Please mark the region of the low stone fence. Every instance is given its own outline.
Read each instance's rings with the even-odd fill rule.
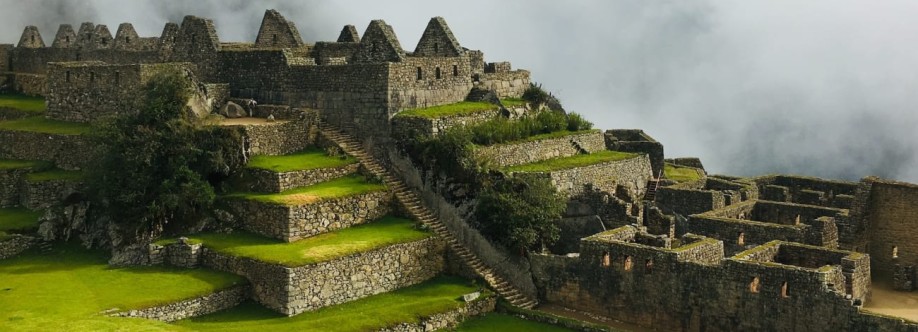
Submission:
[[[421,318],[419,322],[415,323],[404,323],[378,330],[384,332],[416,332],[435,331],[450,328],[454,328],[467,319],[472,317],[479,316],[494,311],[497,299],[496,295],[487,298],[474,300],[458,308],[445,312]]]
[[[9,207],[18,205],[20,202],[20,188],[25,174],[29,172],[29,169],[10,169],[0,171],[0,207]]]
[[[210,294],[181,301],[160,306],[117,313],[111,316],[122,317],[136,317],[169,322],[201,316],[228,309],[236,306],[245,300],[250,297],[251,289],[250,285],[239,285]]]
[[[96,154],[95,150],[87,137],[79,135],[67,135],[5,130],[0,130],[0,141],[4,142],[0,147],[0,158],[8,159],[53,161],[57,167],[69,170],[79,170],[86,167]]]
[[[203,266],[244,276],[253,284],[254,298],[268,308],[290,316],[332,305],[343,303],[413,285],[429,279],[444,271],[445,261],[445,244],[438,237],[431,237],[423,240],[393,245],[324,262],[297,267],[288,267],[266,263],[247,258],[229,256],[204,248]]]
[[[624,160],[610,161],[582,167],[546,172],[535,172],[517,173],[518,176],[544,178],[548,178],[557,189],[569,196],[583,195],[588,187],[610,193],[615,193],[616,186],[620,185],[628,188],[633,192],[644,193],[647,181],[652,177],[652,171],[650,161],[646,154]]]
[[[24,251],[30,248],[38,242],[37,238],[29,236],[15,234],[5,240],[0,240],[0,259],[10,258],[18,255]]]
[[[255,191],[260,192],[278,193],[289,189],[307,186],[331,180],[357,172],[360,163],[354,163],[345,166],[286,172],[276,172],[269,170],[253,168],[248,168],[244,169],[241,175],[243,181],[249,184],[250,188]]]
[[[478,147],[474,153],[477,158],[490,161],[491,166],[502,167],[532,163],[554,158],[574,156],[585,151],[591,153],[606,150],[605,141],[602,133],[597,130],[569,135],[564,137],[550,138],[540,140]]]
[[[466,114],[430,118],[415,116],[402,116],[396,115],[392,120],[392,136],[399,140],[410,139],[420,136],[435,136],[455,126],[465,126],[479,123],[493,119],[500,116],[500,111],[495,104],[495,109]]]
[[[329,199],[309,204],[291,206],[258,202],[250,200],[232,200],[230,209],[237,218],[242,221],[243,227],[252,232],[290,242],[311,236],[353,226],[371,221],[387,215],[391,210],[392,195],[387,191],[377,191],[363,194],[333,199]]]

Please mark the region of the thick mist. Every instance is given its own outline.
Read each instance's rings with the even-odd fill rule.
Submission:
[[[334,40],[344,24],[355,24],[361,33],[371,19],[382,18],[392,25],[406,51],[412,51],[430,16],[444,16],[463,47],[483,50],[488,61],[512,60],[514,67],[532,70],[533,78],[558,95],[567,109],[584,114],[601,128],[641,128],[665,144],[667,157],[698,156],[712,173],[741,175],[792,173],[854,180],[869,174],[918,183],[918,112],[918,19],[918,1],[867,2],[850,0],[792,2],[772,1],[649,1],[638,0],[550,1],[410,1],[394,2],[364,1],[170,1],[44,1],[0,0],[0,43],[16,43],[24,25],[38,25],[48,45],[61,22],[77,25],[85,20],[108,25],[113,33],[120,22],[131,22],[142,36],[158,36],[166,21],[179,22],[186,13],[214,19],[222,41],[253,41],[265,8],[274,8],[296,23],[305,41]]]

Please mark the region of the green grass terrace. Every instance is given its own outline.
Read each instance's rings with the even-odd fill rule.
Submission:
[[[225,197],[232,199],[243,199],[256,201],[265,203],[283,205],[302,205],[309,204],[325,200],[346,197],[367,193],[386,190],[386,186],[383,184],[370,182],[364,177],[360,175],[351,175],[309,186],[291,189],[278,193],[269,194],[261,193],[232,193]]]
[[[701,179],[701,175],[699,174],[699,170],[689,167],[685,167],[677,166],[670,164],[664,164],[664,172],[665,178],[675,181],[680,182],[686,182],[695,181]]]
[[[41,212],[33,211],[23,208],[0,208],[0,241],[7,239],[10,233],[16,233],[36,229],[38,225],[38,220],[41,215]]]
[[[432,233],[418,229],[414,221],[392,217],[386,217],[373,222],[311,237],[298,241],[289,243],[244,232],[236,232],[229,234],[204,234],[191,236],[190,241],[202,243],[206,247],[217,252],[231,256],[252,258],[260,261],[292,267],[302,266],[331,260],[392,245],[416,241],[430,237]],[[158,242],[164,244],[172,241]]]
[[[42,116],[33,116],[25,118],[5,121],[0,121],[0,130],[43,133],[48,134],[73,135],[79,135],[88,133],[91,127],[89,124],[73,122],[68,122],[49,119]]]
[[[45,112],[46,106],[45,101],[43,97],[35,97],[16,94],[10,94],[2,93],[0,96],[0,109],[13,109],[26,112],[32,112],[38,114]]]
[[[175,331],[178,327],[161,322],[143,319],[108,317],[107,312],[144,308],[171,303],[208,294],[247,282],[242,277],[204,269],[188,269],[157,267],[112,268],[107,265],[108,252],[90,251],[74,246],[60,246],[47,253],[31,251],[16,257],[0,261],[0,312],[0,330],[11,331]]]
[[[83,179],[85,175],[85,173],[81,171],[71,171],[54,168],[48,170],[26,174],[26,179],[31,182],[56,181],[79,181]]]
[[[480,290],[477,286],[467,280],[456,277],[445,276],[432,279],[420,284],[342,304],[304,313],[291,317],[287,317],[260,306],[252,302],[247,302],[230,310],[177,322],[176,326],[198,331],[251,331],[255,330],[270,331],[373,331],[402,323],[417,323],[423,317],[459,308],[466,305],[461,299],[461,295]],[[492,296],[488,292],[484,291],[482,296]]]
[[[598,129],[587,129],[589,130],[571,131],[567,130],[563,130],[530,136],[524,139],[494,144],[496,145],[511,144],[516,144],[520,143],[537,141],[556,138],[560,138],[575,135],[590,133],[597,133],[602,131]]]
[[[0,170],[25,169],[37,170],[41,170],[51,168],[51,163],[44,161],[25,160],[5,159],[0,159]]]
[[[250,168],[263,169],[278,172],[287,172],[326,168],[334,168],[356,163],[356,159],[350,156],[330,156],[324,151],[320,149],[309,149],[304,151],[288,155],[275,156],[259,155],[252,157],[246,167]]]
[[[607,162],[623,160],[634,158],[639,156],[639,154],[614,151],[601,151],[589,154],[582,154],[569,157],[554,158],[538,162],[507,167],[503,170],[511,173],[516,172],[549,172],[588,166]]]
[[[500,106],[486,102],[464,102],[417,109],[411,109],[400,112],[395,116],[428,118],[430,119],[450,116],[463,115],[469,115],[487,111],[497,110]]]

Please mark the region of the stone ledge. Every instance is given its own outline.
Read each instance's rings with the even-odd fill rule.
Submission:
[[[256,168],[247,168],[243,170],[243,181],[248,181],[252,191],[272,193],[279,193],[292,188],[303,187],[331,180],[348,175],[356,173],[361,165],[355,162],[355,163],[339,167],[333,167],[304,170],[285,172],[277,172],[269,170]]]
[[[514,172],[515,176],[549,179],[554,186],[560,191],[571,197],[578,196],[586,193],[588,187],[605,192],[614,194],[618,186],[623,186],[635,197],[640,195],[645,191],[647,182],[652,176],[652,169],[648,155],[641,155],[637,157],[621,160],[611,161],[585,166],[546,172]]]
[[[554,158],[569,157],[582,153],[581,149],[591,153],[602,151],[606,149],[604,138],[602,133],[598,131],[589,131],[591,132],[572,133],[568,136],[530,141],[517,142],[478,147],[474,153],[477,158],[489,160],[495,167],[503,167],[533,163]]]
[[[30,236],[20,235],[12,235],[12,237],[8,239],[0,241],[0,259],[5,259],[17,256],[19,254],[37,244],[38,239]]]
[[[450,328],[454,328],[467,319],[472,317],[479,316],[494,311],[497,300],[497,296],[493,296],[483,299],[479,299],[455,309],[449,311],[420,318],[420,321],[416,323],[403,323],[378,330],[384,332],[416,332],[433,331]]]
[[[250,285],[240,285],[202,296],[160,306],[122,312],[111,315],[117,317],[137,317],[169,322],[201,316],[228,309],[237,306],[246,299],[250,297],[251,289]]]

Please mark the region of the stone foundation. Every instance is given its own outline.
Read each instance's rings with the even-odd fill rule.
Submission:
[[[291,206],[266,203],[248,200],[234,200],[230,202],[230,209],[238,219],[242,221],[243,228],[255,233],[289,242],[315,235],[349,227],[369,222],[387,215],[391,210],[392,195],[386,191],[379,191],[333,199],[324,200],[311,204]]]
[[[435,276],[444,270],[445,246],[441,238],[432,237],[414,242],[398,244],[329,261],[298,267],[288,267],[266,263],[247,258],[234,257],[204,249],[203,266],[244,276],[253,284],[254,298],[268,308],[289,316],[390,291],[422,282]]]
[[[112,316],[119,317],[136,317],[169,322],[201,316],[228,309],[236,306],[245,300],[250,297],[251,289],[249,285],[240,285],[210,294],[165,305],[154,307],[117,313]]]
[[[623,160],[611,161],[575,168],[546,172],[537,172],[515,173],[519,176],[548,178],[555,187],[569,196],[576,196],[584,194],[590,188],[614,194],[617,186],[621,185],[633,192],[642,193],[646,190],[647,180],[651,178],[651,164],[646,154],[641,156]]]
[[[57,180],[35,181],[24,180],[20,187],[20,205],[31,210],[37,210],[47,208],[63,200],[63,195],[77,191],[77,189],[82,187],[83,183],[79,181],[65,180]]]

